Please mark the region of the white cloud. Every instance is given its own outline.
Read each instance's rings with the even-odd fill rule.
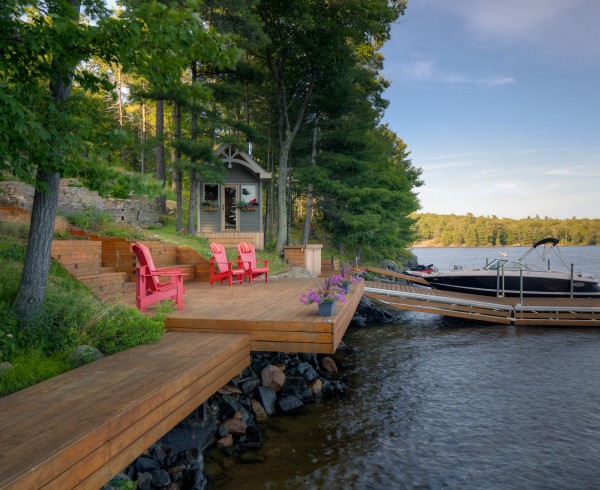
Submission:
[[[515,78],[508,76],[495,76],[475,77],[446,71],[436,66],[436,62],[429,60],[419,60],[409,63],[402,63],[397,66],[396,71],[402,79],[415,81],[441,83],[448,85],[475,85],[491,87],[501,86],[515,83]]]
[[[558,168],[544,171],[543,173],[546,175],[558,176],[577,177],[600,177],[600,172],[597,167],[592,168],[578,167],[570,167]]]
[[[444,9],[462,19],[466,30],[474,35],[481,42],[500,43],[513,46],[521,51],[527,47],[532,47],[539,53],[553,60],[560,59],[566,63],[575,61],[586,64],[600,63],[600,30],[597,25],[600,14],[600,2],[596,0],[526,0],[463,0],[449,3],[445,0],[436,0],[437,8]]]

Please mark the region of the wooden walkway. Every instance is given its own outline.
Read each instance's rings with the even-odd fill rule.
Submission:
[[[399,285],[381,282],[367,282],[364,289],[365,295],[399,309],[415,311],[501,324],[560,326],[600,326],[600,298],[524,298],[523,303],[517,298],[501,298],[445,291],[409,285]]]
[[[0,399],[0,490],[99,488],[247,366],[250,362],[249,335],[167,333],[160,343],[140,346],[102,359]]]
[[[299,301],[300,295],[319,283],[321,279],[274,279],[266,283],[260,279],[251,284],[227,286],[218,283],[212,286],[203,282],[187,282],[184,297],[184,309],[169,314],[165,323],[169,331],[186,332],[210,332],[250,334],[251,351],[328,353],[334,353],[347,329],[362,295],[363,282],[353,285],[345,303],[338,303],[333,317],[319,317],[316,305],[304,305]],[[135,293],[131,286],[125,284],[124,300],[133,305]],[[149,307],[147,312],[152,313],[154,307]]]

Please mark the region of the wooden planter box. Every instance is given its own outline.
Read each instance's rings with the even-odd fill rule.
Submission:
[[[258,206],[248,206],[240,208],[239,208],[241,211],[246,212],[254,212]]]
[[[202,207],[204,212],[217,212],[219,209],[219,207],[217,206],[204,206]]]

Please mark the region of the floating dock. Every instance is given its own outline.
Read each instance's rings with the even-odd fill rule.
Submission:
[[[504,298],[443,291],[425,287],[370,281],[365,283],[364,292],[366,296],[398,309],[442,315],[498,324],[550,326],[600,326],[600,298],[524,298],[522,304],[520,298]]]

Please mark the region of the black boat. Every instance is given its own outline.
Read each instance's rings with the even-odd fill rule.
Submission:
[[[430,286],[436,289],[467,293],[500,296],[510,296],[561,297],[600,297],[599,281],[590,275],[572,271],[572,267],[568,266],[563,260],[558,247],[559,240],[554,238],[545,238],[537,242],[516,261],[505,257],[494,260],[481,269],[460,269],[450,271],[423,273],[416,271],[412,274],[427,280]],[[565,270],[550,270],[548,256],[552,253]],[[531,256],[535,250],[539,263],[525,262],[526,258]]]

